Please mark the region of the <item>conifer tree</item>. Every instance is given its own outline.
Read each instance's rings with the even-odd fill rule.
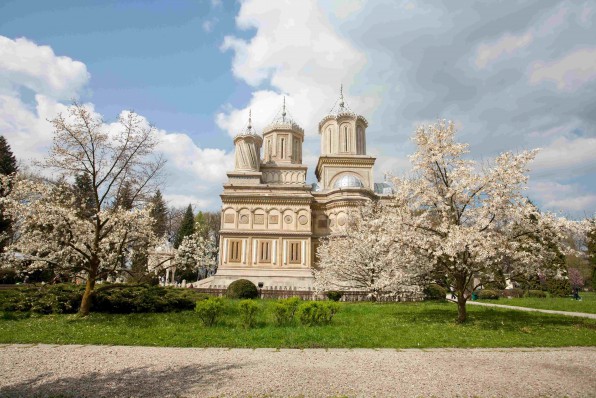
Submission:
[[[163,237],[167,230],[168,215],[168,211],[167,207],[160,190],[157,190],[155,194],[151,200],[152,208],[150,213],[152,217],[155,221],[153,228],[154,234],[158,237]]]
[[[7,175],[17,172],[18,168],[16,159],[12,151],[4,136],[0,136],[0,174]]]
[[[16,158],[12,152],[10,147],[4,137],[0,135],[0,174],[5,175],[9,175],[17,172],[18,170]],[[4,248],[11,235],[11,221],[5,214],[4,209],[0,205],[0,253],[4,251]],[[10,186],[0,186],[0,196],[3,197],[7,195],[10,191]]]
[[[96,201],[92,181],[88,174],[84,173],[76,176],[73,189],[76,200],[77,211],[79,216],[86,219],[91,217],[95,214],[96,208]]]
[[[174,248],[178,248],[182,241],[185,236],[188,236],[193,234],[195,230],[194,225],[195,221],[194,220],[194,216],[191,205],[189,204],[184,215],[180,226],[177,232],[176,237],[174,243]]]

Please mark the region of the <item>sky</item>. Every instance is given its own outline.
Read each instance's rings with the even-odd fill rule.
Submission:
[[[318,123],[336,102],[342,83],[348,105],[368,119],[367,152],[376,157],[375,180],[381,181],[385,173],[404,174],[410,169],[409,156],[415,151],[411,138],[417,126],[441,119],[453,119],[458,129],[457,140],[470,144],[470,157],[487,164],[500,152],[542,148],[531,167],[527,195],[542,208],[574,217],[594,216],[596,206],[596,3],[588,1],[430,1],[360,0],[293,1],[247,0],[238,2],[221,0],[199,1],[14,1],[0,0],[0,131],[24,166],[47,155],[53,135],[49,121],[75,100],[84,103],[111,124],[124,111],[133,110],[155,126],[160,139],[159,151],[168,159],[163,193],[170,206],[185,206],[190,203],[198,210],[219,210],[222,185],[233,166],[233,138],[245,125],[251,108],[254,127],[261,131],[276,115],[284,97],[295,120],[305,129],[304,161],[309,168],[308,182],[315,182],[314,169],[319,153]]]

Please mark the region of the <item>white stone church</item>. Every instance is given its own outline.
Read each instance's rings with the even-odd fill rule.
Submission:
[[[349,109],[345,103],[342,94],[336,105],[320,122],[318,127],[321,143],[321,152],[315,172],[318,184],[306,184],[307,167],[302,164],[302,144],[304,140],[304,130],[296,121],[289,117],[284,106],[274,121],[259,134],[253,128],[249,119],[248,127],[234,138],[235,150],[235,169],[227,173],[228,181],[223,185],[219,253],[219,265],[216,275],[200,282],[199,287],[225,287],[238,278],[249,279],[257,285],[261,282],[266,289],[294,290],[311,290],[313,282],[311,269],[316,263],[316,248],[321,238],[332,234],[347,223],[350,209],[367,200],[390,193],[390,188],[386,183],[374,184],[373,169],[375,158],[366,154],[366,136],[367,120]]]

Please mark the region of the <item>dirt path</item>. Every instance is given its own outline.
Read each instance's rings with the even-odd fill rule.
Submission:
[[[367,397],[464,397],[469,396],[492,397],[596,397],[596,348],[516,349],[467,349],[391,350],[347,349],[313,350],[157,348],[114,346],[2,345],[0,349],[0,397],[223,397],[328,397],[332,396]]]
[[[539,309],[535,308],[515,306],[489,303],[468,300],[467,304],[477,305],[491,307],[503,308],[522,311],[539,312],[551,314],[562,315],[587,318],[596,319],[596,314],[577,312],[555,310]],[[454,300],[448,299],[450,301],[456,303]]]

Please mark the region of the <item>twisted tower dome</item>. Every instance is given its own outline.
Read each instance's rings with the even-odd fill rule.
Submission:
[[[260,151],[262,142],[262,138],[253,130],[252,124],[251,111],[249,111],[249,118],[247,127],[242,132],[235,136],[234,140],[235,150],[235,171],[258,172],[260,167]]]
[[[263,130],[264,148],[264,163],[281,163],[302,164],[302,144],[304,140],[304,131],[293,119],[287,111],[284,97],[282,109],[278,113],[272,122]]]

